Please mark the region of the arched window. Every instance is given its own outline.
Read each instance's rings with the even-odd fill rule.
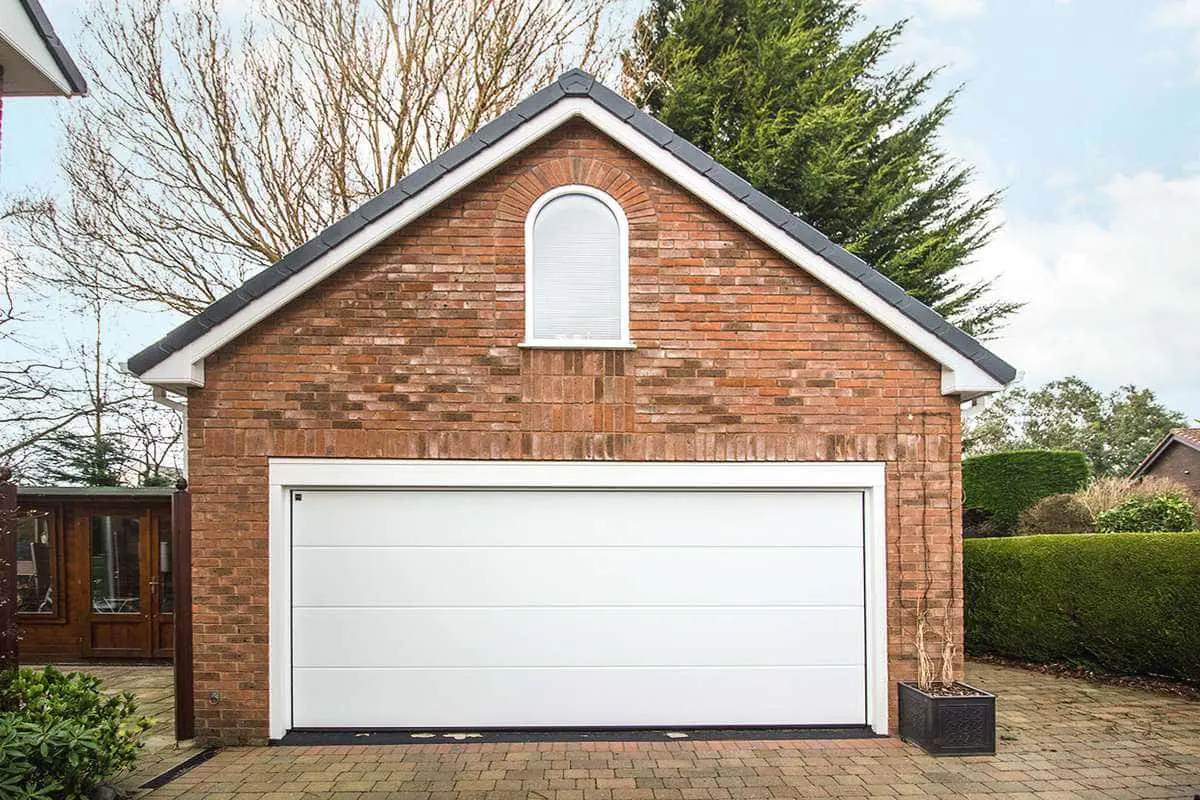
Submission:
[[[629,347],[628,312],[628,225],[619,204],[606,194],[587,186],[563,186],[546,193],[532,205],[526,224],[526,345],[569,347]]]

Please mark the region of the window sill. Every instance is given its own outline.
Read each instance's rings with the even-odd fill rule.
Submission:
[[[636,345],[631,342],[625,341],[560,340],[534,340],[519,343],[518,347],[522,349],[592,350],[637,350]]]

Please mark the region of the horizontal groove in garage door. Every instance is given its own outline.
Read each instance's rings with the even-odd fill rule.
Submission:
[[[491,665],[484,667],[476,665],[452,665],[432,667],[422,666],[310,666],[295,667],[296,671],[340,671],[344,670],[381,671],[430,671],[457,670],[484,671],[507,670],[589,670],[593,669],[616,670],[725,670],[831,669],[862,668],[862,664],[773,664],[769,665],[755,664],[643,664],[609,665],[604,664],[566,665],[543,664],[541,665]]]
[[[796,545],[725,545],[703,544],[671,545],[604,544],[588,543],[575,544],[450,545],[296,545],[294,549],[301,550],[472,550],[557,549],[587,548],[592,549],[629,550],[662,549],[667,550],[693,549],[734,550],[763,550],[774,549],[787,550],[796,549]],[[806,551],[821,550],[862,550],[862,545],[815,545],[803,547]]]
[[[704,609],[708,610],[721,609],[768,609],[791,608],[816,609],[861,609],[863,604],[787,603],[725,604],[707,604],[689,603],[685,605],[665,604],[647,604],[615,606],[604,604],[556,604],[552,603],[491,605],[451,605],[444,606],[403,604],[391,605],[357,605],[319,604],[297,604],[292,605],[294,609],[318,609],[335,608],[358,609],[404,609],[468,611],[473,610],[536,609],[607,609],[634,610],[659,609]]]

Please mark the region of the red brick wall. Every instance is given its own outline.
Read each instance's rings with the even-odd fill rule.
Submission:
[[[1145,474],[1170,478],[1179,481],[1185,485],[1200,498],[1200,452],[1172,441]]]
[[[960,580],[959,403],[940,394],[940,367],[589,126],[579,122],[566,126],[396,234],[207,360],[205,387],[189,396],[190,477],[193,492],[197,735],[216,742],[262,742],[268,726],[267,457],[276,456],[391,458],[689,460],[880,460],[888,463],[889,648],[893,681],[913,676],[914,608],[922,596],[941,608]],[[523,333],[524,213],[543,190],[566,183],[590,183],[622,202],[630,222],[631,329],[636,351],[580,352],[518,349]],[[960,604],[954,591],[952,637],[961,643]]]

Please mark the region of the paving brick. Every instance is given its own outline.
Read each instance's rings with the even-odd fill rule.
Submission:
[[[154,800],[249,800],[341,797],[350,800],[421,800],[507,797],[628,800],[797,797],[976,798],[983,800],[1133,800],[1171,798],[1187,800],[1200,791],[1200,703],[1130,689],[1101,686],[1017,669],[970,663],[967,677],[998,695],[998,723],[1002,737],[998,756],[935,759],[894,739],[845,740],[495,744],[470,743],[397,746],[302,748],[232,748],[148,796]]]

